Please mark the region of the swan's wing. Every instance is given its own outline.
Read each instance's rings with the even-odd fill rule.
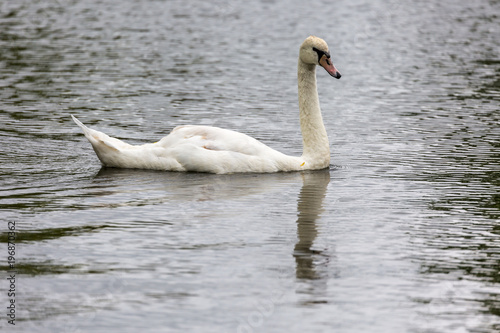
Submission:
[[[161,146],[187,171],[219,173],[250,172],[275,172],[280,170],[289,171],[294,165],[300,166],[296,158],[287,156],[269,147],[248,135],[225,129],[207,126],[193,126],[189,125],[177,127],[166,137],[156,144]]]
[[[278,153],[278,152],[255,139],[245,134],[221,128],[208,126],[195,126],[189,125],[176,127],[170,134],[159,142],[163,147],[171,147],[183,144],[191,144],[208,150],[219,151],[225,151],[239,153],[254,156],[261,156]]]

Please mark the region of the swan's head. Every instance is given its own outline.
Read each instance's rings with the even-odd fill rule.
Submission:
[[[307,64],[319,65],[323,67],[330,75],[338,79],[341,79],[341,74],[335,67],[332,62],[327,43],[322,39],[318,37],[312,36],[308,36],[302,44],[300,48],[300,52],[299,57],[301,61]]]

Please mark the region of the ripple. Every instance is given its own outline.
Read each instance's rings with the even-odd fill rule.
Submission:
[[[147,319],[148,327],[188,331],[379,331],[384,332],[464,330],[482,332],[498,332],[500,267],[499,126],[498,6],[492,1],[390,2],[356,0],[332,6],[323,2],[220,2],[96,2],[17,1],[4,3],[0,17],[0,143],[0,205],[6,220],[16,220],[19,251],[17,260],[23,297],[18,323],[34,331],[86,330],[137,331]],[[219,126],[244,132],[287,154],[302,153],[296,90],[296,46],[310,33],[326,38],[336,65],[344,76],[335,81],[318,69],[318,88],[324,119],[331,142],[332,166],[322,172],[267,175],[207,175],[101,168],[96,155],[68,116],[74,114],[107,133],[135,144],[156,141],[176,126],[190,123]],[[0,230],[0,242],[7,242],[7,229]],[[290,327],[290,318],[301,318]]]

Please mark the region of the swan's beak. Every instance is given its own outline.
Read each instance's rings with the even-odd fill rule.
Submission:
[[[340,72],[336,69],[332,62],[330,58],[329,58],[325,55],[323,55],[320,59],[319,63],[331,76],[337,78],[335,79],[339,79],[342,77],[341,76]]]

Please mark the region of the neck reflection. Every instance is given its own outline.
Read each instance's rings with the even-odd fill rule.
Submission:
[[[293,255],[296,262],[296,275],[297,279],[305,279],[312,280],[322,278],[322,273],[317,271],[318,262],[323,262],[325,259],[325,255],[322,250],[318,250],[313,248],[314,243],[318,234],[318,229],[316,221],[321,215],[323,211],[323,203],[328,185],[330,180],[330,173],[327,168],[326,170],[304,173],[303,176],[303,185],[298,198],[298,207],[297,232],[298,240],[295,246]]]

